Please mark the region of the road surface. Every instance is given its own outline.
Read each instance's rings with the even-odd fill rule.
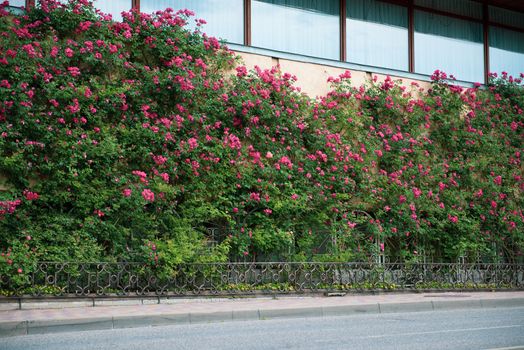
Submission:
[[[299,318],[168,326],[50,334],[0,338],[0,350],[58,350],[109,349],[113,350],[220,349],[237,349],[248,350],[271,349],[374,349],[431,350],[435,349],[474,350],[490,349],[507,350],[524,349],[524,308],[474,309],[407,313],[367,314],[348,316],[303,319]]]

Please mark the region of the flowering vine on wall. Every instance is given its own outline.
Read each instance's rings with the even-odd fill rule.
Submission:
[[[151,15],[133,12],[124,13],[122,22],[115,22],[83,0],[63,4],[49,0],[22,16],[13,16],[0,5],[0,246],[5,269],[24,278],[34,260],[138,260],[170,267],[185,261],[222,261],[232,258],[252,259],[273,255],[294,259],[362,260],[382,251],[401,260],[416,260],[422,255],[450,261],[464,255],[521,260],[524,238],[522,143],[524,96],[520,78],[493,75],[488,87],[463,88],[449,84],[443,72],[434,72],[432,88],[425,92],[414,84],[407,88],[389,78],[353,88],[349,71],[330,80],[334,88],[327,96],[312,101],[294,86],[296,78],[277,69],[248,71],[223,44],[197,30],[185,28],[193,13],[168,9]],[[219,245],[209,248],[206,242],[206,228],[221,227],[226,233]],[[329,255],[320,257],[314,254],[328,236],[333,243]]]

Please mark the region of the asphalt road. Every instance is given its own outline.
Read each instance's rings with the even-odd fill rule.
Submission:
[[[524,308],[501,308],[497,309],[475,309],[427,312],[356,315],[352,316],[300,319],[285,319],[152,327],[23,336],[8,338],[0,338],[0,349],[17,350],[57,350],[104,349],[119,350],[214,349],[323,349],[389,349],[416,350],[449,349],[459,350],[466,349],[478,350],[485,349],[509,350],[524,349]]]

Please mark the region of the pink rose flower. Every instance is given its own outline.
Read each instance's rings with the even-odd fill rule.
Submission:
[[[144,189],[142,192],[142,196],[145,200],[149,202],[153,202],[155,200],[155,196],[153,192],[152,191],[148,189]]]
[[[37,200],[39,198],[39,194],[35,192],[30,192],[32,191],[25,190],[23,193],[26,199],[30,201],[35,200]]]

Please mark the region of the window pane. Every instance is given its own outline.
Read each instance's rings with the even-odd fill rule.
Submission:
[[[10,6],[19,7],[25,7],[25,0],[9,0],[9,4]]]
[[[347,32],[346,42],[347,46],[347,60],[351,62],[403,70],[408,70],[408,34],[407,27],[408,19],[407,8],[374,0],[347,0],[347,16],[346,20]]]
[[[9,5],[6,9],[8,12],[14,15],[22,15],[24,14],[24,10],[22,10],[22,7],[25,7],[25,0],[11,0],[9,1]]]
[[[478,19],[482,19],[482,5],[481,3],[469,0],[415,0],[414,3],[415,5],[422,6],[438,10],[471,17]]]
[[[482,24],[443,16],[415,10],[415,43],[415,71],[424,74],[431,74],[438,69],[454,76],[460,80],[476,82],[483,81],[484,62],[483,55],[483,39]]]
[[[113,20],[117,21],[121,21],[122,19],[121,13],[124,11],[130,11],[132,4],[130,0],[95,0],[94,3],[94,7],[100,10],[101,12],[112,15]]]
[[[490,21],[502,24],[518,27],[524,29],[524,13],[516,12],[501,8],[489,6],[489,15]]]
[[[196,16],[189,20],[189,27],[193,29],[196,27],[194,19],[203,19],[207,22],[201,30],[209,35],[234,43],[243,44],[243,0],[142,0],[140,4],[141,11],[145,13],[151,13],[168,8],[171,8],[176,11],[180,9],[188,9],[194,12]]]
[[[513,76],[518,77],[520,73],[524,73],[524,33],[518,32],[496,27],[490,27],[489,34],[490,56],[490,71],[500,73],[504,71]]]
[[[340,6],[338,0],[317,1],[313,0],[254,0],[252,4],[252,45],[260,47],[312,56],[334,59],[338,60],[340,56],[339,41],[339,20]]]

